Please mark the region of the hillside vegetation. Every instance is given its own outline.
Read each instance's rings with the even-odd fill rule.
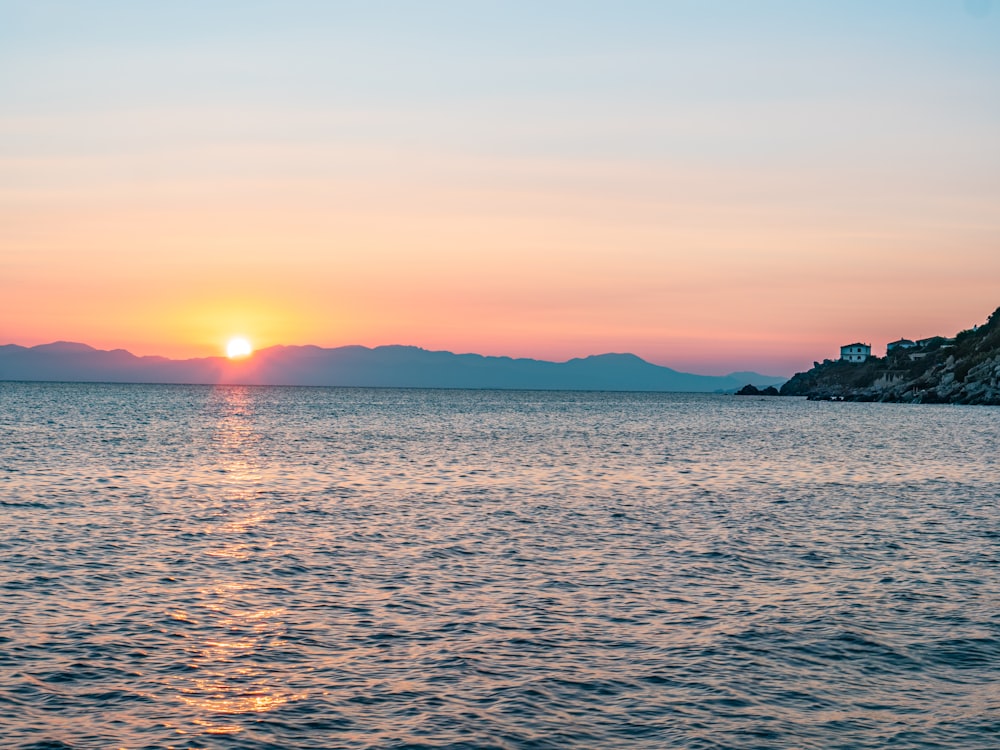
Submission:
[[[803,396],[816,400],[826,399],[864,401],[1000,405],[1000,307],[984,325],[960,332],[954,338],[936,337],[925,341],[922,346],[891,351],[886,357],[871,357],[863,363],[828,360],[815,366],[807,372],[796,374],[781,388],[780,395]]]

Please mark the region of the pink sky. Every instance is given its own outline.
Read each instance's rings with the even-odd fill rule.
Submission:
[[[432,349],[557,359],[624,350],[677,369],[712,374],[746,369],[788,375],[858,339],[880,351],[892,339],[954,333],[984,320],[1000,303],[1000,25],[996,14],[892,4],[805,10],[783,5],[781,25],[735,3],[724,23],[693,7],[648,8],[624,17],[583,10],[563,36],[564,19],[549,8],[526,30],[515,17],[534,6],[512,4],[505,22],[449,15],[446,2],[399,23],[313,6],[297,15],[276,4],[228,21],[184,2],[152,19],[141,10],[68,19],[15,3],[16,30],[0,33],[0,144],[0,343],[37,344],[60,339],[176,357],[220,354],[228,337],[245,334],[258,348],[274,344],[410,344]]]

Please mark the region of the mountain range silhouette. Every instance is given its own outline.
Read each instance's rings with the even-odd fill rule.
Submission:
[[[757,386],[780,385],[786,378],[743,372],[714,376],[685,373],[647,362],[634,354],[600,354],[561,362],[426,350],[415,346],[348,346],[332,348],[313,346],[276,346],[260,350],[241,360],[213,357],[177,360],[156,356],[136,356],[123,349],[101,350],[79,343],[63,341],[31,347],[0,345],[0,380],[82,382],[328,386],[488,389],[731,392],[749,383]]]

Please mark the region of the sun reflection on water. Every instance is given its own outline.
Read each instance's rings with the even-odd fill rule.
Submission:
[[[270,650],[283,644],[286,609],[263,602],[252,580],[246,580],[247,571],[258,569],[243,564],[257,555],[265,556],[275,543],[264,536],[260,529],[273,517],[260,490],[266,472],[253,457],[261,437],[254,423],[254,403],[251,388],[221,387],[214,391],[219,416],[215,424],[214,441],[217,448],[214,464],[205,468],[212,479],[211,507],[193,531],[202,544],[191,552],[210,558],[228,558],[240,568],[221,568],[214,563],[205,567],[213,571],[214,580],[197,588],[190,609],[169,611],[170,618],[189,627],[185,634],[190,640],[185,676],[176,687],[178,699],[202,715],[193,720],[192,733],[211,735],[235,734],[246,728],[233,717],[259,715],[302,697],[278,683]],[[217,580],[219,570],[230,570],[229,580]]]

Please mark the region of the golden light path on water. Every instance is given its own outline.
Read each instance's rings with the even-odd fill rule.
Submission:
[[[307,694],[290,692],[273,670],[258,665],[272,661],[269,652],[284,646],[285,608],[254,608],[253,584],[236,580],[217,580],[197,590],[202,616],[197,620],[181,610],[170,614],[178,623],[190,627],[188,675],[176,680],[177,698],[203,716],[192,720],[198,734],[234,734],[244,730],[244,724],[233,722],[231,717],[265,713]],[[216,516],[194,531],[208,536],[210,541],[198,554],[254,564],[254,555],[274,545],[267,539],[250,540],[255,530],[274,516],[258,491],[266,481],[265,469],[252,459],[259,436],[253,427],[252,404],[248,388],[219,388],[214,392],[220,401],[220,414],[213,439],[217,464],[212,470],[223,476],[217,483]],[[210,565],[213,570],[227,570],[226,565]],[[177,728],[178,734],[187,733],[183,728]]]

